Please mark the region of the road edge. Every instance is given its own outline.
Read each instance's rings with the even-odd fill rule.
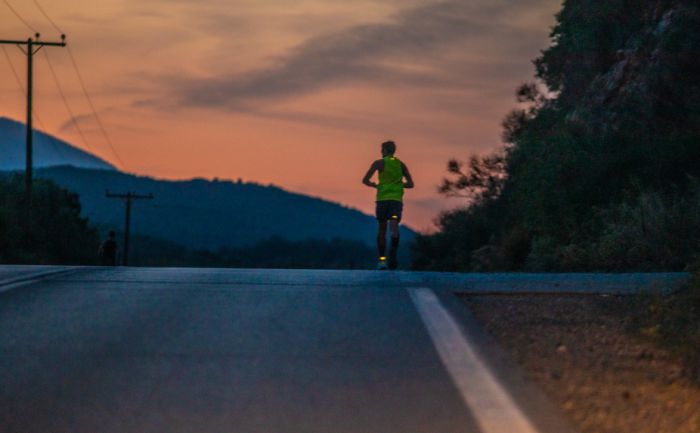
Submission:
[[[74,266],[69,267],[61,267],[58,269],[53,269],[21,276],[0,281],[0,293],[5,293],[13,290],[58,276],[63,275],[70,274],[87,269],[86,267]]]
[[[451,289],[432,289],[444,308],[450,313],[465,334],[473,344],[474,348],[487,364],[492,373],[509,392],[514,402],[530,420],[541,433],[577,433],[572,424],[566,417],[561,408],[550,400],[539,386],[529,378],[527,374],[506,350],[489,334],[485,330],[471,312],[467,304],[460,300]]]

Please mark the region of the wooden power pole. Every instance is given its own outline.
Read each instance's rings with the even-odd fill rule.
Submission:
[[[26,123],[26,138],[25,183],[25,199],[27,206],[31,206],[32,200],[32,168],[33,164],[32,160],[33,134],[32,118],[33,88],[33,55],[45,46],[53,46],[66,47],[65,35],[61,35],[61,42],[45,42],[39,40],[40,34],[36,32],[35,39],[29,38],[26,40],[0,40],[0,44],[10,44],[17,45],[20,49],[27,57],[27,100]]]
[[[106,192],[106,197],[111,198],[116,198],[124,200],[125,204],[125,223],[124,236],[123,259],[123,265],[128,266],[129,241],[130,235],[131,207],[133,200],[142,199],[150,200],[154,198],[152,192],[147,195],[139,195],[130,191],[124,194],[111,193],[108,189]]]

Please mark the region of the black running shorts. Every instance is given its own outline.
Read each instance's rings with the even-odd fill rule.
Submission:
[[[386,200],[382,201],[376,201],[376,219],[379,221],[396,220],[400,222],[402,217],[403,203],[399,201],[391,200]]]

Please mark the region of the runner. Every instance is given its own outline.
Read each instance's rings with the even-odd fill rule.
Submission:
[[[101,264],[104,266],[117,266],[117,256],[118,246],[115,239],[116,235],[114,231],[109,231],[108,235],[108,239],[103,242],[100,246],[98,253],[101,259]]]
[[[394,269],[398,266],[397,257],[397,252],[399,244],[399,224],[402,217],[404,188],[414,188],[413,181],[406,165],[394,156],[396,151],[396,144],[392,141],[387,141],[381,144],[382,159],[373,162],[362,181],[366,185],[377,189],[376,198],[376,216],[378,223],[377,245],[379,258],[378,270]],[[386,235],[388,225],[391,232],[391,248],[387,267],[386,244]],[[371,179],[375,172],[378,172],[378,183],[374,183]]]

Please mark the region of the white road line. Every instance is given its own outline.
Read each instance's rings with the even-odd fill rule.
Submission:
[[[519,408],[473,348],[469,341],[453,318],[444,308],[435,294],[428,288],[407,289],[430,335],[442,361],[452,378],[468,408],[472,411],[478,425],[483,433],[538,433],[538,431]]]
[[[54,269],[33,273],[30,273],[13,278],[0,281],[0,293],[8,291],[36,283],[44,279],[58,275],[70,273],[79,267],[66,267],[68,268]]]

